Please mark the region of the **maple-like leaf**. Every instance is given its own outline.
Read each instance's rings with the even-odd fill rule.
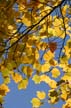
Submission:
[[[57,48],[57,42],[49,42],[48,44],[51,52],[53,53],[53,51],[54,53]]]

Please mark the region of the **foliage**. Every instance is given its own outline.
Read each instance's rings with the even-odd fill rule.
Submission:
[[[19,90],[22,89],[26,89],[29,83],[29,79],[33,79],[31,80],[36,84],[41,84],[41,81],[42,82],[46,83],[49,87],[50,89],[47,94],[45,91],[37,91],[36,96],[38,97],[33,98],[31,101],[33,108],[40,107],[46,102],[51,103],[49,104],[54,104],[62,100],[66,102],[62,107],[63,108],[71,108],[71,57],[71,0],[0,0],[0,72],[2,76],[3,80],[3,82],[0,86],[0,100],[1,108],[4,101],[3,97],[4,98],[10,90],[7,85],[12,81],[10,81],[11,77],[17,85]]]

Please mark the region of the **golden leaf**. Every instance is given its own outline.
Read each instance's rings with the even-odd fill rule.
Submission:
[[[52,88],[57,88],[57,82],[54,80],[50,80],[48,83],[48,85]]]
[[[37,91],[37,97],[41,100],[42,100],[46,98],[46,93],[43,91]]]
[[[56,78],[60,76],[60,72],[59,69],[55,68],[53,68],[51,72],[52,73],[52,77]]]
[[[29,77],[31,77],[33,72],[33,69],[29,66],[23,66],[22,69],[23,73]]]
[[[42,73],[47,72],[48,72],[50,68],[50,64],[48,63],[46,63],[41,66],[41,71]]]
[[[5,96],[10,90],[6,84],[1,84],[0,87],[0,95]]]
[[[32,79],[33,80],[35,84],[40,84],[40,76],[38,75],[34,75]]]
[[[23,80],[19,82],[18,87],[19,90],[24,89],[26,89],[28,85],[28,79],[26,78],[27,79],[23,79]]]
[[[33,107],[37,108],[40,107],[41,103],[41,101],[37,98],[33,98],[31,102],[33,106]]]
[[[11,74],[13,81],[14,79],[15,83],[19,83],[22,79],[22,76],[18,73],[13,73]]]
[[[47,62],[53,58],[54,56],[54,55],[50,50],[46,52],[43,57],[46,62],[47,60]]]

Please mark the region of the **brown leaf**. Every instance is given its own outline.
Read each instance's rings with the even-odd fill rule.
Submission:
[[[51,52],[53,53],[57,48],[57,42],[49,42],[49,44],[48,44]]]

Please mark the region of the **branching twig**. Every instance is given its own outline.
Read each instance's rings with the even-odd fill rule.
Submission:
[[[63,21],[64,28],[65,36],[63,40],[62,47],[60,49],[58,60],[59,63],[60,61],[61,54],[63,47],[64,49],[65,40],[67,35],[66,34],[66,29],[65,24],[64,17],[62,13],[61,7],[60,6],[60,10]]]
[[[8,50],[12,47],[18,42],[25,36],[34,28],[38,25],[48,16],[57,8],[62,5],[65,1],[66,0],[62,0],[61,3],[54,7],[53,8],[49,13],[44,16],[35,24],[27,28],[27,30],[25,30],[25,32],[22,36],[18,38],[19,39],[12,44],[12,45],[7,48],[3,49],[5,50],[0,51],[0,53],[2,53],[7,50]]]

